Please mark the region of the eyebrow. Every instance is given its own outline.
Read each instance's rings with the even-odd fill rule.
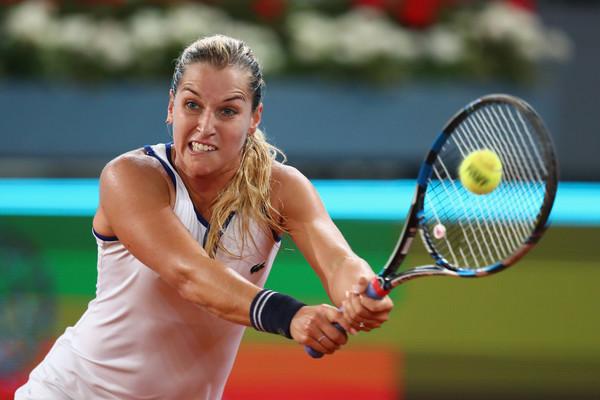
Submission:
[[[243,94],[235,94],[230,97],[225,99],[224,101],[227,102],[231,101],[238,100],[238,99],[244,101],[242,102],[246,102],[246,96]]]
[[[194,90],[189,87],[185,86],[183,88],[182,86],[182,91],[188,91],[197,96],[199,96],[199,93],[198,93]]]
[[[240,93],[233,94],[233,95],[223,100],[226,102],[237,100],[241,100],[246,103],[247,98],[248,97],[244,94],[240,92]],[[191,88],[187,86],[183,86],[185,87],[182,87],[181,91],[188,91],[197,96],[201,96],[198,92]]]

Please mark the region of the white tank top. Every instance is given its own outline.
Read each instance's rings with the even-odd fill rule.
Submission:
[[[16,399],[24,399],[41,395],[40,390],[50,390],[56,398],[89,399],[220,399],[235,358],[245,327],[222,320],[185,300],[153,271],[130,254],[117,238],[104,237],[94,232],[98,246],[98,275],[96,295],[79,321],[60,336],[42,363],[32,371],[29,382],[17,392]],[[242,258],[233,257],[218,249],[216,258],[256,285],[263,288],[279,247],[281,239],[251,223],[252,240],[247,238]],[[175,213],[195,238],[204,245],[210,226],[195,210],[186,188],[172,165],[170,154],[170,144],[146,147],[147,152],[161,161],[176,186]],[[233,214],[222,236],[223,245],[233,254],[240,254],[240,220]]]

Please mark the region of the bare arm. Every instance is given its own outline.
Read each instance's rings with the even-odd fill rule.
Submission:
[[[344,306],[344,313],[349,323],[357,330],[369,330],[380,326],[387,318],[392,306],[391,300],[387,297],[378,302],[362,295],[368,283],[375,275],[369,265],[354,253],[341,233],[329,216],[318,194],[309,180],[296,170],[289,167],[281,167],[277,175],[286,189],[281,194],[283,205],[283,212],[286,218],[286,229],[308,262],[320,278],[330,298],[337,307]]]
[[[195,240],[172,210],[173,187],[167,175],[158,161],[139,151],[121,156],[107,165],[100,178],[100,205],[94,220],[94,227],[101,234],[117,236],[123,245],[138,259],[156,272],[184,298],[228,321],[250,326],[249,311],[252,300],[261,289],[247,281],[227,266],[209,257],[201,245]]]

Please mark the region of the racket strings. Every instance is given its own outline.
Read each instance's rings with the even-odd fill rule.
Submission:
[[[544,200],[548,174],[543,144],[535,126],[524,112],[515,106],[507,103],[491,103],[473,112],[460,123],[440,151],[435,162],[425,198],[424,215],[428,231],[433,233],[435,225],[444,225],[446,234],[441,237],[431,237],[437,252],[444,255],[454,267],[464,269],[478,269],[486,267],[513,254],[531,234],[537,223],[539,211]],[[461,161],[470,153],[483,148],[492,149],[502,160],[502,179],[498,188],[486,195],[475,195],[464,188],[458,177],[458,169]]]
[[[545,165],[541,160],[536,146],[529,146],[528,143],[524,143],[523,139],[527,138],[531,139],[531,135],[517,135],[514,133],[520,131],[531,132],[533,127],[526,124],[521,115],[519,115],[521,123],[518,123],[514,118],[514,113],[511,113],[508,118],[504,109],[508,107],[506,105],[501,108],[492,109],[489,107],[474,115],[487,128],[481,131],[487,133],[489,139],[495,141],[497,145],[492,149],[499,154],[504,154],[508,162],[503,162],[505,176],[513,176],[518,178],[527,194],[532,194],[541,193],[542,199],[544,191],[531,190],[529,183],[540,182],[542,178],[538,171],[537,165],[545,169]],[[513,198],[510,200],[518,201],[524,193],[513,189],[513,191],[506,191],[506,195]],[[524,221],[521,226],[524,233],[528,232],[530,224],[534,224],[535,220]],[[523,149],[533,149],[533,153],[537,155],[537,160],[541,163],[537,163],[529,157],[530,153],[526,153]],[[501,136],[505,131],[507,138],[503,141],[495,139]],[[487,119],[482,118],[481,113],[486,113]],[[504,131],[500,129],[503,125],[507,127]]]

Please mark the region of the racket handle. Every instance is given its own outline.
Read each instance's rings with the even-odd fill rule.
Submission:
[[[381,300],[388,292],[382,289],[381,288],[376,276],[369,284],[365,292],[368,297],[377,300]],[[307,346],[303,347],[309,355],[314,358],[321,358],[324,354]],[[344,333],[346,332],[342,326],[337,323],[332,324],[339,330]],[[339,309],[343,311],[343,307]]]
[[[307,346],[303,346],[308,354],[313,358],[319,358],[323,357],[324,354]],[[344,333],[346,332],[344,328],[340,325],[339,324],[334,322],[333,325],[335,327],[341,332]]]

